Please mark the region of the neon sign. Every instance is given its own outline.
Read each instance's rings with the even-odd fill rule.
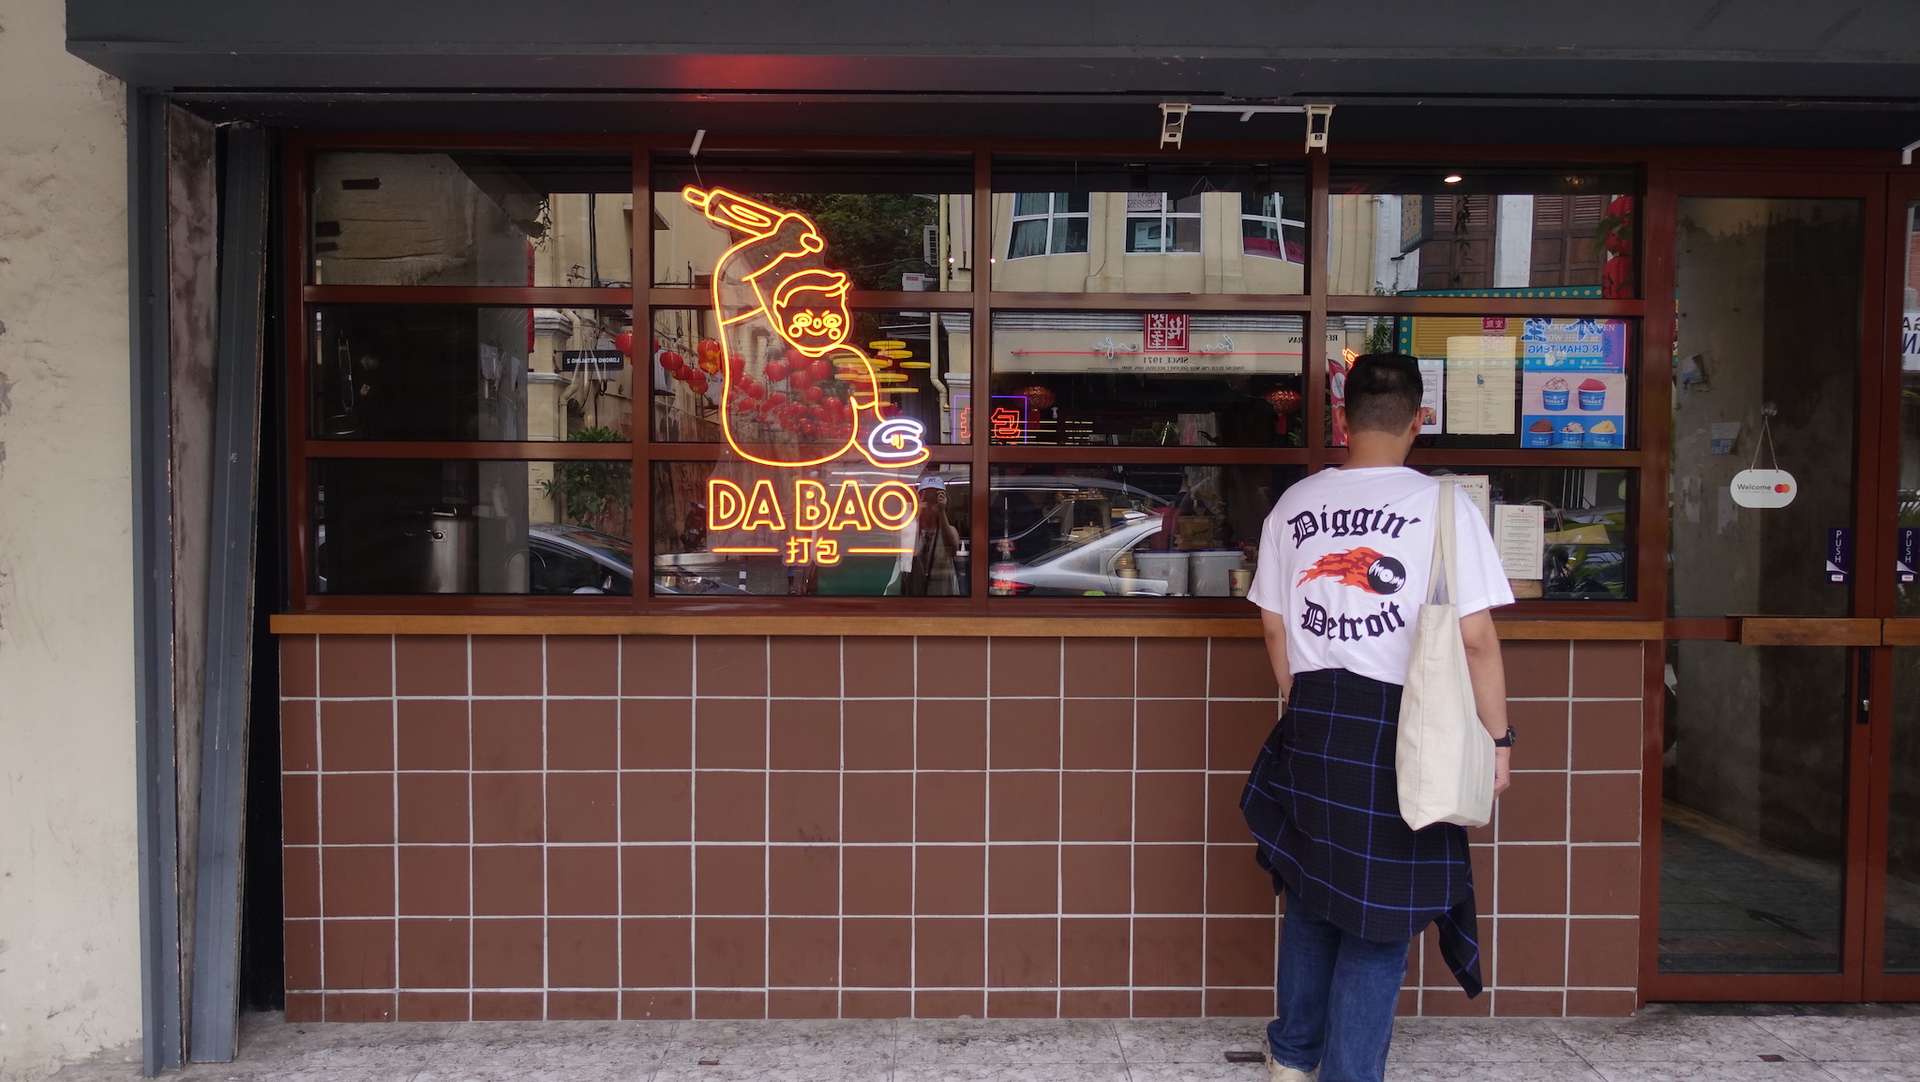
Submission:
[[[919,466],[930,457],[920,422],[895,414],[892,384],[907,377],[878,371],[894,363],[883,355],[903,351],[904,342],[885,340],[871,343],[879,359],[850,343],[853,321],[848,304],[849,276],[824,265],[825,239],[814,221],[799,212],[779,209],[725,189],[688,187],[681,191],[684,201],[739,237],[717,260],[711,286],[713,313],[720,327],[722,386],[720,420],[726,443],[744,460],[763,466],[796,470],[832,462],[854,450],[879,470],[899,470]],[[908,551],[899,545],[850,546],[837,536],[844,531],[898,534],[913,525],[920,505],[915,490],[906,482],[843,480],[833,485],[813,477],[798,477],[783,486],[763,477],[748,484],[713,476],[707,484],[708,531],[757,535],[752,543],[715,545],[716,554],[779,555],[789,564],[836,565],[844,554],[899,554]]]

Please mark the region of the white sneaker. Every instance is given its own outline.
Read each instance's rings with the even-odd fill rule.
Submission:
[[[1280,1064],[1268,1053],[1266,1059],[1270,1082],[1313,1082],[1314,1076],[1301,1070]]]

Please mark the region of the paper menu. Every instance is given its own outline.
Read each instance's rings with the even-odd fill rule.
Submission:
[[[1502,504],[1494,508],[1493,535],[1506,578],[1518,580],[1539,580],[1543,578],[1544,534],[1544,508],[1536,504]]]
[[[1440,434],[1444,429],[1444,404],[1445,360],[1436,358],[1420,358],[1418,364],[1423,384],[1421,435]]]
[[[1458,487],[1469,499],[1480,514],[1482,522],[1491,523],[1491,492],[1490,477],[1486,475],[1449,475],[1444,479],[1454,481]]]
[[[1446,429],[1453,434],[1509,435],[1515,432],[1516,342],[1512,337],[1450,336],[1447,340],[1445,395]]]

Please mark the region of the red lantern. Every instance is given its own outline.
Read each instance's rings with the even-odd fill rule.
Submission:
[[[779,382],[788,376],[789,367],[786,363],[779,361],[774,361],[767,364],[766,369],[766,378],[771,383]]]
[[[823,390],[816,384],[810,384],[804,388],[803,394],[807,401],[814,403],[819,403],[823,397]]]
[[[661,352],[658,359],[662,368],[671,373],[677,373],[684,370],[685,362],[683,357],[679,353],[668,350]]]
[[[670,370],[674,379],[683,382],[688,382],[698,371],[683,364]]]
[[[1055,404],[1056,398],[1051,389],[1043,385],[1033,385],[1023,389],[1020,393],[1027,398],[1032,409],[1039,410],[1045,410],[1050,408]]]
[[[710,338],[699,341],[697,348],[698,364],[701,370],[709,375],[718,374],[723,366],[724,351],[720,343],[716,340]]]
[[[1299,411],[1302,404],[1302,398],[1300,392],[1290,389],[1278,388],[1268,392],[1265,397],[1276,413],[1274,427],[1276,434],[1283,436],[1287,434],[1289,426],[1288,418]]]
[[[789,383],[795,390],[801,390],[813,385],[814,381],[808,371],[804,369],[795,369],[789,373]]]
[[[773,391],[768,395],[766,400],[769,407],[773,409],[779,409],[785,406],[788,400],[787,394],[780,391]]]
[[[826,380],[831,374],[831,366],[828,361],[822,358],[812,360],[808,367],[810,378],[816,382]]]
[[[634,335],[629,331],[623,331],[614,335],[613,339],[615,346],[622,355],[632,357]]]

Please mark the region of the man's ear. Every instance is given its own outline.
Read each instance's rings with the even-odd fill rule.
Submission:
[[[1409,427],[1409,437],[1416,439],[1420,436],[1421,432],[1423,416],[1420,410],[1416,410]]]

